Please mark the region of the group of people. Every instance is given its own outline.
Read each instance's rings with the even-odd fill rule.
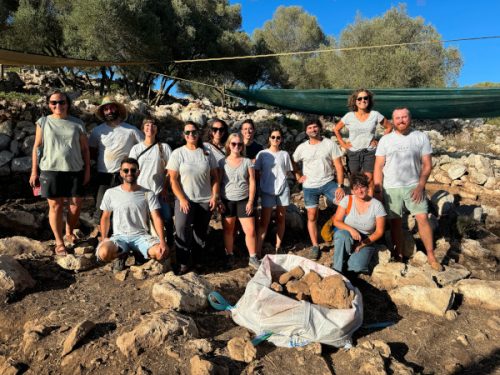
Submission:
[[[142,124],[142,131],[126,123],[127,111],[124,105],[106,96],[96,111],[96,116],[104,122],[93,129],[88,140],[82,122],[70,114],[71,98],[65,93],[57,91],[47,96],[47,102],[52,114],[37,121],[30,185],[35,186],[39,180],[42,196],[49,202],[49,222],[55,238],[55,253],[62,256],[67,254],[66,244],[75,242],[73,231],[78,224],[84,187],[90,180],[90,159],[96,160],[97,172],[96,216],[99,220],[101,236],[95,255],[103,262],[115,261],[116,268],[122,267],[130,251],[147,259],[164,260],[175,242],[179,274],[186,273],[204,261],[209,221],[215,211],[220,212],[223,228],[224,247],[228,265],[234,264],[235,231],[239,226],[244,234],[250,267],[257,268],[274,207],[276,222],[275,252],[281,253],[285,227],[286,208],[290,203],[290,189],[287,178],[293,175],[302,187],[307,215],[307,227],[312,246],[309,257],[316,260],[320,257],[317,223],[319,198],[322,194],[338,208],[331,220],[335,226],[333,268],[340,272],[366,272],[375,249],[374,244],[384,235],[386,211],[390,220],[395,259],[403,261],[401,222],[404,206],[415,216],[430,264],[435,270],[441,267],[434,257],[432,233],[427,217],[427,208],[424,190],[431,166],[431,147],[426,135],[410,128],[411,116],[408,108],[396,108],[393,113],[393,125],[373,108],[373,95],[368,89],[354,91],[348,101],[350,110],[333,129],[340,145],[346,149],[351,195],[345,195],[343,154],[336,142],[322,135],[321,120],[310,121],[305,124],[306,141],[298,146],[291,157],[282,147],[284,139],[282,130],[278,127],[269,129],[268,143],[265,148],[254,140],[255,126],[252,120],[245,120],[237,133],[231,133],[227,124],[221,119],[214,119],[203,135],[198,124],[188,121],[183,128],[184,145],[174,150],[168,145],[158,141],[158,125],[155,119],[146,116]],[[385,127],[384,135],[379,141],[374,137],[378,125]],[[349,138],[346,143],[339,132],[344,126],[349,130]],[[63,221],[63,209],[65,202],[69,203],[65,228]],[[174,203],[168,198],[173,194]]]

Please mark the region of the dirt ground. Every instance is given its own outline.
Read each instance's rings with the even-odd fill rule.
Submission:
[[[123,281],[116,280],[109,266],[99,266],[84,272],[76,273],[60,268],[49,254],[32,253],[23,255],[19,260],[37,282],[36,288],[21,295],[12,296],[0,305],[0,356],[8,358],[20,374],[190,374],[190,359],[198,352],[189,345],[190,338],[182,336],[170,337],[165,345],[154,350],[147,350],[136,358],[128,359],[121,353],[116,344],[117,336],[134,328],[143,316],[160,308],[151,296],[151,288],[162,276],[137,281],[130,275]],[[364,297],[364,324],[391,322],[395,324],[385,328],[372,329],[360,328],[353,337],[355,346],[369,340],[381,340],[388,344],[393,358],[420,374],[500,374],[500,316],[497,312],[464,306],[459,299],[454,302],[459,316],[454,320],[423,313],[393,304],[387,293],[372,286],[369,275],[352,280]],[[214,349],[203,356],[228,374],[250,373],[257,374],[360,374],[359,366],[344,349],[322,346],[321,354],[306,348],[278,348],[266,342],[258,346],[257,360],[249,364],[231,360],[224,349],[231,338],[244,335],[247,330],[233,323],[228,312],[219,312],[209,308],[204,311],[188,314],[196,321],[201,337],[209,341]],[[222,231],[216,227],[211,230],[209,237],[208,262],[200,273],[231,303],[235,304],[243,292],[251,273],[245,254],[240,250],[235,269],[225,270],[220,249]],[[62,343],[74,325],[85,319],[93,321],[96,325],[71,354],[61,358]],[[292,253],[305,256],[309,250],[307,232],[287,234],[285,244]],[[481,277],[497,280],[496,260],[493,265],[472,264],[470,259],[456,258],[471,268],[482,270]],[[25,336],[25,327],[37,324],[42,326],[35,342]],[[332,248],[324,245],[320,263],[331,266]],[[322,214],[320,222],[326,221],[326,209]]]

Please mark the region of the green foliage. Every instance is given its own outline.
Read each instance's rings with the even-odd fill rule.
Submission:
[[[0,30],[3,26],[8,24],[9,17],[11,17],[13,12],[16,10],[19,4],[19,0],[0,0]]]
[[[16,92],[8,92],[0,91],[0,99],[2,100],[15,101],[27,102],[26,103],[30,102],[35,103],[39,100],[44,98],[43,96],[39,95],[35,95]]]

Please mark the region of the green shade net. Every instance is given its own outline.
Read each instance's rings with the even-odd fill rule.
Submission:
[[[409,108],[413,118],[424,119],[465,118],[493,117],[500,116],[500,88],[446,88],[438,89],[421,88],[417,89],[370,89],[374,94],[374,108],[389,119],[394,108],[405,106]],[[341,116],[348,112],[347,99],[354,90],[348,89],[295,90],[283,89],[245,90],[229,89],[231,93],[241,98],[254,102],[307,113]]]

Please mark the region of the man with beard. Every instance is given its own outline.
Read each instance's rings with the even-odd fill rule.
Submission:
[[[333,203],[338,204],[345,194],[343,182],[344,180],[344,171],[341,159],[342,154],[340,148],[331,140],[321,135],[322,125],[321,121],[318,119],[314,121],[309,121],[305,127],[305,132],[309,139],[298,146],[293,155],[294,163],[302,162],[302,174],[295,164],[295,174],[298,182],[303,184],[304,202],[307,213],[307,226],[311,241],[313,245],[309,257],[315,260],[319,259],[320,253],[318,242],[318,233],[317,224],[319,199],[322,194]]]
[[[96,213],[95,217],[98,221],[101,213],[100,208],[101,202],[105,192],[108,188],[116,186],[120,184],[119,173],[121,161],[128,156],[131,150],[134,145],[143,141],[143,135],[136,127],[124,122],[127,116],[127,111],[124,105],[117,102],[111,97],[104,97],[102,103],[97,109],[95,114],[103,123],[93,129],[89,138],[89,145],[91,158],[97,161],[97,174],[98,189],[96,197]]]
[[[155,194],[151,191],[136,184],[139,173],[139,165],[136,159],[126,158],[121,162],[120,171],[120,176],[124,182],[120,185],[109,189],[105,192],[100,208],[102,211],[101,224],[102,239],[97,248],[96,253],[97,258],[106,263],[118,258],[114,266],[115,272],[123,269],[126,257],[130,251],[147,259],[155,259],[159,261],[165,258],[169,250],[164,235],[163,223],[160,212],[160,204]],[[154,228],[158,234],[158,238],[149,234],[149,222],[150,216],[153,222]],[[113,214],[113,235],[108,237],[109,233],[111,214]]]
[[[432,150],[430,142],[426,134],[411,128],[411,113],[406,107],[394,109],[392,116],[394,131],[382,137],[377,147],[374,173],[375,197],[384,201],[390,223],[392,240],[395,247],[395,256],[397,260],[403,261],[403,237],[402,228],[403,206],[407,209],[417,222],[419,234],[427,253],[428,262],[434,270],[441,271],[442,267],[436,259],[434,254],[433,233],[427,216],[428,208],[425,191],[425,186],[432,169]]]

